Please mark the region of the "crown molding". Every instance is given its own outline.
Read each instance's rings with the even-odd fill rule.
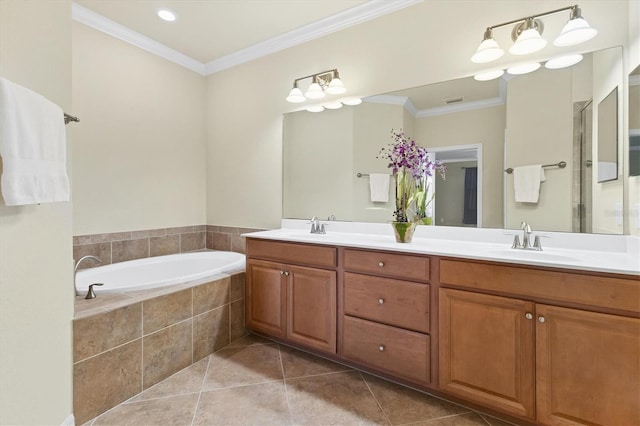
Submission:
[[[184,67],[189,69],[201,75],[205,75],[205,69],[204,64],[167,46],[115,22],[76,3],[72,3],[72,18],[76,21],[112,36]]]
[[[215,73],[250,61],[306,42],[424,1],[422,0],[370,0],[362,4],[289,32],[227,55],[206,63],[201,62],[111,20],[76,3],[72,3],[72,18],[77,21],[191,70],[199,74],[207,76]]]
[[[206,76],[235,66],[312,40],[361,23],[424,1],[422,0],[371,0],[362,4],[273,38],[206,63],[205,68]]]

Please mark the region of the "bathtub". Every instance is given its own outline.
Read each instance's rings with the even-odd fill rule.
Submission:
[[[110,293],[154,289],[179,284],[191,284],[195,285],[207,282],[223,274],[231,274],[245,270],[245,254],[225,251],[203,251],[152,257],[117,263],[78,271],[76,277],[76,294],[85,295],[90,284],[103,282],[104,286],[93,286],[95,293]]]

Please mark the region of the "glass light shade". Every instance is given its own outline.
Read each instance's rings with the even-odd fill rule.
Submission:
[[[569,20],[562,30],[560,35],[555,39],[553,43],[555,46],[562,47],[575,45],[589,40],[597,35],[597,30],[589,26],[586,20],[582,18],[575,18],[570,20]]]
[[[319,99],[324,98],[325,94],[322,88],[319,84],[314,82],[310,85],[305,94],[306,97],[310,99]]]
[[[550,59],[545,64],[546,69],[559,69],[568,67],[576,64],[580,62],[584,57],[580,54],[571,54],[573,55],[568,55]]]
[[[537,70],[541,67],[540,63],[535,62],[533,63],[527,63],[511,67],[507,69],[507,73],[513,75],[520,75],[529,73]]]
[[[339,78],[333,78],[330,83],[327,89],[326,90],[327,93],[332,94],[341,94],[346,92],[346,88],[344,86],[342,82]]]
[[[542,38],[540,34],[537,30],[533,28],[529,28],[521,33],[518,37],[516,41],[509,50],[510,53],[514,55],[523,55],[531,53],[538,51],[542,49],[546,46],[547,42]]]
[[[487,81],[495,79],[500,77],[504,74],[504,70],[500,69],[496,69],[498,70],[492,70],[484,72],[474,75],[474,79],[478,81]]]
[[[341,102],[337,101],[333,102],[330,102],[323,105],[326,109],[338,109],[342,108],[343,104]]]
[[[362,99],[360,98],[349,98],[341,101],[344,105],[353,106],[354,106],[358,105],[362,103]]]
[[[176,20],[177,18],[176,13],[168,9],[160,9],[158,10],[157,11],[157,15],[162,19],[165,21],[172,22]]]
[[[305,101],[306,99],[302,92],[298,87],[293,87],[286,99],[288,102],[295,103],[300,103]]]
[[[314,105],[306,108],[307,111],[312,112],[322,112],[324,109],[324,107],[320,105]]]
[[[500,48],[497,42],[493,38],[489,38],[482,41],[477,50],[475,54],[471,57],[471,61],[475,63],[485,63],[493,61],[503,56],[504,54],[504,50]]]

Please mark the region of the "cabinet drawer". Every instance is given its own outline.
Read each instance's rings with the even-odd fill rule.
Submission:
[[[255,239],[247,238],[247,256],[265,259],[274,260],[281,262],[332,268],[337,267],[337,249],[333,247],[266,240]]]
[[[508,293],[521,297],[526,297],[587,305],[636,312],[640,312],[640,288],[637,277],[628,279],[559,271],[532,269],[521,267],[480,263],[448,259],[441,259],[440,264],[440,283]]]
[[[381,371],[422,383],[428,383],[430,378],[429,360],[429,335],[422,334],[376,323],[344,315],[343,352],[344,358],[359,362]]]
[[[422,332],[429,333],[429,285],[352,273],[344,272],[344,313],[354,316]]]
[[[425,257],[401,254],[394,254],[383,252],[345,249],[344,254],[344,266],[346,270],[371,274],[388,276],[398,278],[425,282],[429,281],[429,258]]]

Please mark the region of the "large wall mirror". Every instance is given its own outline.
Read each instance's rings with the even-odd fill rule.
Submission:
[[[629,120],[629,176],[640,176],[640,65],[629,74],[629,110],[628,114]]]
[[[479,82],[470,77],[368,97],[361,105],[316,113],[301,111],[285,114],[283,133],[283,218],[307,219],[314,216],[347,221],[387,222],[392,220],[394,192],[391,181],[389,203],[371,202],[368,173],[391,173],[383,160],[376,158],[381,148],[390,142],[391,129],[401,129],[447,164],[446,181],[435,180],[434,225],[485,227],[517,229],[524,219],[536,230],[622,234],[623,180],[600,182],[593,175],[598,156],[597,109],[593,105],[599,105],[615,87],[623,88],[622,48],[616,47],[586,54],[581,62],[569,68],[554,70],[542,68],[530,74]],[[505,170],[532,164],[544,165],[545,179],[541,184],[537,202],[516,202],[514,196],[514,176]],[[469,196],[470,179],[475,180],[478,212],[475,223],[466,216],[464,199]],[[620,131],[619,118],[614,127]],[[623,97],[618,94],[616,104]]]
[[[617,160],[618,154],[618,91],[616,86],[598,105],[598,148],[597,171],[597,181],[598,183],[614,180],[618,179],[618,164]]]

